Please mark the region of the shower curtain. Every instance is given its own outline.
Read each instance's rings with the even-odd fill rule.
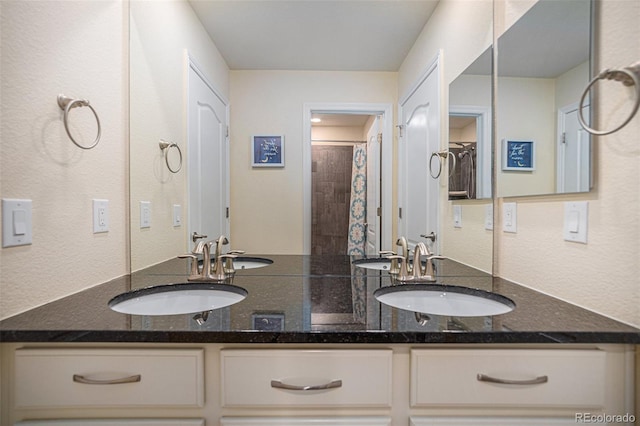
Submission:
[[[366,179],[367,147],[366,143],[362,143],[354,145],[353,154],[352,176],[351,187],[351,198],[349,216],[348,243],[347,252],[348,255],[365,255],[366,231],[365,227],[366,213]]]

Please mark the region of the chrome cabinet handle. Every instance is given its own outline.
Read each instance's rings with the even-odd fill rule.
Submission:
[[[342,387],[342,380],[333,380],[328,383],[317,385],[300,386],[296,385],[292,385],[286,384],[279,380],[271,380],[271,387],[274,388],[290,390],[301,391],[305,391],[322,390]]]
[[[135,383],[141,381],[141,375],[134,375],[127,377],[117,379],[101,380],[91,379],[81,375],[73,374],[73,381],[77,383],[87,384],[94,385],[108,385],[130,383]]]
[[[477,379],[478,381],[494,383],[502,384],[517,385],[529,385],[540,384],[548,382],[548,376],[540,376],[533,379],[527,380],[511,380],[496,378],[483,374],[477,374]]]

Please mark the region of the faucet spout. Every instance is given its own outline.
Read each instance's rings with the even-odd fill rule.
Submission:
[[[429,252],[424,243],[420,242],[414,247],[413,262],[413,275],[414,279],[418,280],[426,275],[426,270],[422,268],[421,256],[428,256]]]
[[[409,262],[409,255],[408,244],[406,239],[403,235],[397,239],[396,244],[402,248],[402,255],[407,263]]]

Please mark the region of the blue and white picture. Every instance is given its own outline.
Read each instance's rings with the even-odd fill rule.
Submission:
[[[526,141],[503,139],[502,150],[502,170],[513,171],[531,171],[535,170],[535,148],[534,141]]]
[[[284,167],[284,136],[280,135],[276,136],[252,136],[252,167]]]

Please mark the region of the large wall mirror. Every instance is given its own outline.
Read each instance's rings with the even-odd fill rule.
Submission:
[[[449,165],[452,169],[449,174],[449,200],[491,199],[492,195],[491,187],[492,171],[491,117],[492,101],[492,50],[490,46],[449,85]]]
[[[578,104],[583,90],[590,80],[591,26],[591,0],[541,0],[535,4],[518,20],[499,37],[497,41],[496,157],[497,179],[497,196],[502,197],[583,192],[588,192],[591,187],[592,150],[589,134],[581,128],[577,118]],[[584,117],[590,116],[585,108]]]
[[[177,169],[181,156],[175,147],[168,151],[168,160],[159,146],[160,139],[177,144],[182,150],[183,164],[188,165],[186,142],[184,99],[186,51],[193,53],[199,64],[227,85],[230,78],[227,71],[219,67],[220,57],[209,60],[211,53],[200,20],[189,2],[130,2],[130,128],[131,268],[134,272],[165,261],[185,252],[192,246],[185,224],[189,210],[187,167],[183,166],[179,173],[173,173],[170,168]],[[474,169],[479,184],[474,198],[486,200],[473,202],[465,207],[463,229],[449,226],[449,211],[443,211],[448,230],[441,235],[443,246],[449,249],[454,259],[483,270],[491,271],[491,231],[486,228],[484,219],[487,205],[491,204],[490,171],[491,155],[481,154],[482,159]],[[486,110],[491,105],[483,100],[479,113],[475,110],[469,113],[478,124],[479,144],[483,153],[489,150],[490,118]],[[464,55],[453,48],[450,55],[462,55],[460,69],[464,69],[483,53],[489,41],[472,53],[466,42]],[[478,33],[491,35],[492,20],[485,17],[477,20]],[[235,110],[232,102],[230,109],[230,134],[238,139],[233,117],[238,117],[238,102]],[[292,164],[296,157],[288,156],[285,171],[293,171],[302,166]],[[455,104],[460,107],[481,104],[460,97]],[[239,179],[232,180],[230,189],[232,201],[237,187]],[[150,226],[145,226],[145,208],[151,212]],[[293,139],[287,139],[287,152],[294,153]],[[472,66],[459,81],[467,79],[467,73],[477,73]],[[301,120],[300,115],[291,114],[286,120]],[[231,168],[247,168],[247,164],[232,164]],[[490,16],[491,6],[487,3],[487,15]],[[267,252],[250,252],[249,254],[271,254]],[[235,244],[233,248],[246,249]],[[380,249],[396,249],[392,246]],[[239,144],[245,143],[241,137]]]

